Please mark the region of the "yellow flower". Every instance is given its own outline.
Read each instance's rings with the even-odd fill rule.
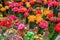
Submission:
[[[6,8],[2,7],[0,10],[3,12],[4,11],[6,11]]]
[[[0,4],[0,7],[2,7],[2,4]]]
[[[3,17],[3,14],[0,13],[0,17]]]
[[[60,13],[59,11],[58,16],[60,19]]]
[[[23,2],[26,0],[21,0]]]
[[[38,35],[35,35],[34,38],[39,38]]]
[[[26,2],[26,7],[30,7],[30,5],[31,7],[30,2]]]
[[[6,20],[6,17],[3,17],[3,20]]]
[[[38,35],[40,40],[43,40],[43,35],[40,34]]]
[[[43,40],[42,36],[40,39],[41,40]]]
[[[52,13],[52,11],[50,10],[46,10],[42,13],[46,16],[50,13]]]
[[[7,6],[4,7],[7,9],[9,9],[9,7]]]
[[[28,18],[29,22],[34,22],[36,18],[36,16],[32,15],[31,14]]]
[[[37,35],[35,35],[34,38],[36,39],[43,40],[43,36],[42,38],[43,35],[39,34]]]
[[[37,14],[36,17],[36,24],[37,24],[44,19],[42,17],[40,14]]]
[[[32,0],[35,2],[36,2],[36,0]]]

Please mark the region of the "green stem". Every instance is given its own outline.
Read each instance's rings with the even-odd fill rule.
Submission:
[[[53,32],[49,34],[48,38],[45,40],[55,40],[55,39],[58,34],[57,32],[53,31]]]
[[[6,12],[7,11],[3,12],[3,16],[5,17],[6,16]]]
[[[27,24],[28,23],[28,19],[26,18],[24,18],[24,23]]]
[[[49,24],[49,32],[52,33],[54,29],[54,27],[56,23],[52,22]]]

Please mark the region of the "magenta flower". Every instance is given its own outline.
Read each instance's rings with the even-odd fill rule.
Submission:
[[[24,24],[20,24],[19,26],[18,24],[18,30],[21,30],[25,28],[25,25]]]
[[[12,15],[7,17],[11,20],[16,20],[18,18],[16,16]]]
[[[47,28],[48,26],[48,22],[46,20],[42,20],[39,24],[40,28]]]
[[[47,5],[50,7],[54,6],[53,5],[53,2],[51,2]]]
[[[24,14],[24,17],[28,17],[29,15],[28,11],[27,13],[26,11]]]
[[[18,11],[18,7],[14,7],[12,10],[13,12],[17,12]]]

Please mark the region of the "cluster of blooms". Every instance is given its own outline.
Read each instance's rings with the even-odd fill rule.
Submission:
[[[7,29],[5,30],[5,33],[3,33],[5,37],[6,36],[8,38],[8,40],[14,40],[16,38],[16,40],[33,40],[36,38],[43,40],[43,37],[42,36],[45,36],[38,32],[41,32],[40,30],[42,30],[43,29],[44,30],[43,33],[46,31],[45,29],[49,28],[51,26],[52,27],[53,25],[56,26],[53,28],[57,32],[59,33],[60,32],[60,12],[59,13],[57,13],[57,17],[54,14],[53,10],[50,10],[50,7],[54,7],[57,8],[58,6],[60,6],[60,2],[58,2],[54,0],[44,0],[42,1],[42,0],[22,0],[20,2],[14,2],[13,0],[12,2],[9,2],[8,1],[5,3],[7,6],[5,6],[3,7],[3,5],[2,4],[0,4],[0,11],[5,12],[6,10],[8,10],[8,13],[10,13],[10,14],[7,14],[6,19],[1,21],[0,21],[0,25],[1,27],[7,27]],[[44,8],[43,6],[46,6],[48,4],[48,8],[45,9]],[[48,30],[48,31],[52,30],[53,31],[53,30],[50,28],[50,30]],[[52,24],[52,23],[55,23],[56,25]],[[22,19],[19,19],[22,16]],[[30,27],[34,29],[30,29]],[[0,16],[3,16],[3,15],[0,15]],[[37,33],[39,33],[38,35],[37,35]],[[40,37],[39,37],[39,34],[40,34]],[[20,36],[21,36],[21,39],[20,39]],[[19,15],[18,17],[17,15]],[[26,22],[26,23],[23,23]],[[22,14],[20,15],[20,14]],[[27,22],[27,21],[29,21]],[[53,22],[51,23],[51,22]],[[37,30],[37,29],[39,29]],[[8,30],[6,31],[6,30]],[[39,31],[37,32],[37,31]],[[15,33],[17,33],[15,34]],[[13,35],[15,35],[13,36]],[[36,37],[36,36],[38,36]],[[48,9],[49,8],[49,9]],[[8,9],[9,9],[9,10]],[[51,25],[50,24],[51,24]],[[33,27],[34,27],[34,28]],[[35,35],[36,34],[36,35]],[[9,38],[10,37],[10,38]],[[41,37],[41,38],[40,38]]]
[[[9,9],[9,7],[8,6],[4,6],[4,8],[2,4],[0,4],[0,11],[4,12],[5,11]]]

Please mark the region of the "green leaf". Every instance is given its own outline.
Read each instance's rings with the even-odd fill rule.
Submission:
[[[38,32],[36,33],[39,34],[43,34],[44,30],[45,29],[39,28]]]
[[[54,30],[54,27],[56,23],[52,22],[49,24],[49,31],[51,34]]]
[[[53,31],[53,32],[49,34],[48,38],[45,40],[55,40],[55,39],[58,34],[57,32]]]
[[[34,28],[35,22],[30,22],[29,25],[29,29],[33,29]]]

